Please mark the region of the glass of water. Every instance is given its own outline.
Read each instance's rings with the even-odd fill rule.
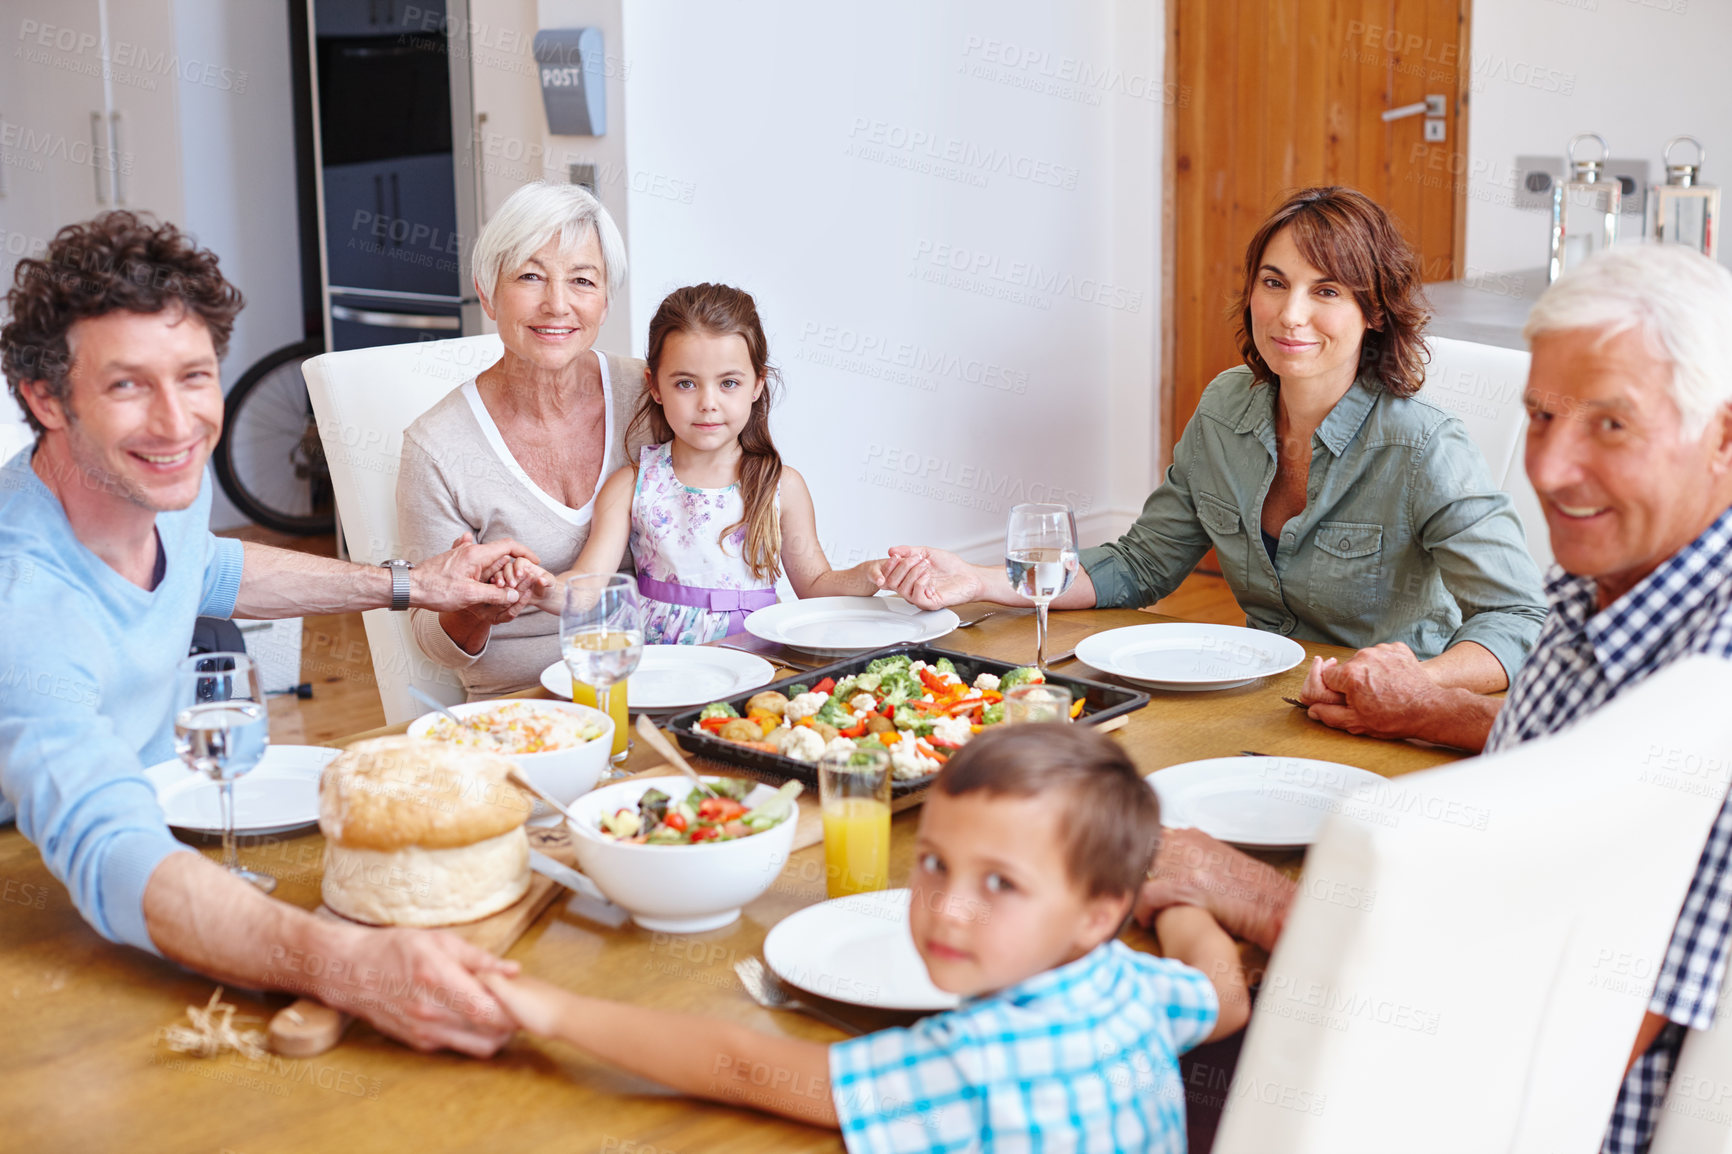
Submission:
[[[1011,588],[1034,602],[1036,609],[1037,633],[1036,667],[1043,669],[1049,604],[1072,585],[1078,566],[1077,536],[1073,511],[1068,505],[1027,503],[1014,506],[1010,512],[1006,540],[1006,570]]]
[[[575,574],[567,579],[561,619],[562,656],[574,680],[595,687],[598,709],[611,716],[611,688],[635,671],[641,659],[643,644],[642,610],[634,577],[623,573],[606,574]],[[615,765],[623,763],[629,751],[629,745],[616,742]]]
[[[269,745],[267,712],[255,665],[245,653],[215,652],[186,657],[176,668],[174,729],[176,752],[190,770],[208,776],[218,784],[223,828],[223,865],[228,871],[270,893],[276,886],[276,878],[240,867],[236,845],[234,782],[257,766]]]

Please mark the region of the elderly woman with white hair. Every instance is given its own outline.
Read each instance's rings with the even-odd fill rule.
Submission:
[[[466,534],[482,542],[510,537],[534,550],[543,565],[557,573],[572,565],[588,539],[594,497],[603,479],[637,455],[624,436],[645,380],[644,362],[594,348],[611,300],[625,282],[626,262],[622,236],[607,212],[590,192],[573,185],[534,182],[517,190],[488,222],[473,247],[475,289],[504,346],[503,358],[459,387],[411,424],[405,433],[397,495],[403,549],[411,560],[441,553]],[[558,617],[514,605],[499,611],[411,611],[415,640],[431,660],[457,671],[471,700],[533,687],[541,670],[558,657]]]

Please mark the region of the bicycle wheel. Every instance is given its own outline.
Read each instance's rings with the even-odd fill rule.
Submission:
[[[217,476],[225,493],[242,512],[265,528],[306,537],[334,531],[335,507],[326,460],[300,368],[303,361],[324,351],[322,341],[308,340],[275,350],[247,370],[227,396],[223,433],[213,458]]]

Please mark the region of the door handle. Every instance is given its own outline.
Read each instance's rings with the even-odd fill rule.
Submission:
[[[1440,94],[1428,94],[1422,101],[1386,110],[1380,114],[1383,122],[1389,122],[1413,116],[1424,116],[1430,118],[1440,118],[1447,115],[1447,96]]]
[[[103,135],[103,114],[99,111],[91,111],[90,116],[90,125],[92,152],[91,165],[94,175],[96,204],[105,207],[108,203],[108,194],[103,177],[102,165],[100,161],[105,151],[100,139]]]
[[[332,317],[337,320],[379,327],[406,329],[456,332],[461,330],[461,320],[457,317],[420,314],[408,314],[360,309],[334,303],[331,307]]]
[[[110,163],[113,174],[114,200],[117,207],[125,207],[127,203],[126,187],[123,180],[122,159],[122,131],[123,117],[121,111],[116,110],[110,113],[111,135],[111,148]]]

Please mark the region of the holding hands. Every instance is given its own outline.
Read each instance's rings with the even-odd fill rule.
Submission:
[[[921,546],[891,546],[885,559],[871,563],[868,574],[880,587],[893,591],[922,610],[935,610],[980,598],[986,589],[978,567],[965,562],[952,552]]]
[[[1414,734],[1416,723],[1431,710],[1440,691],[1407,645],[1397,642],[1361,649],[1344,663],[1332,658],[1315,658],[1300,696],[1310,707],[1308,713],[1313,719],[1354,734],[1386,738],[1402,738]]]

